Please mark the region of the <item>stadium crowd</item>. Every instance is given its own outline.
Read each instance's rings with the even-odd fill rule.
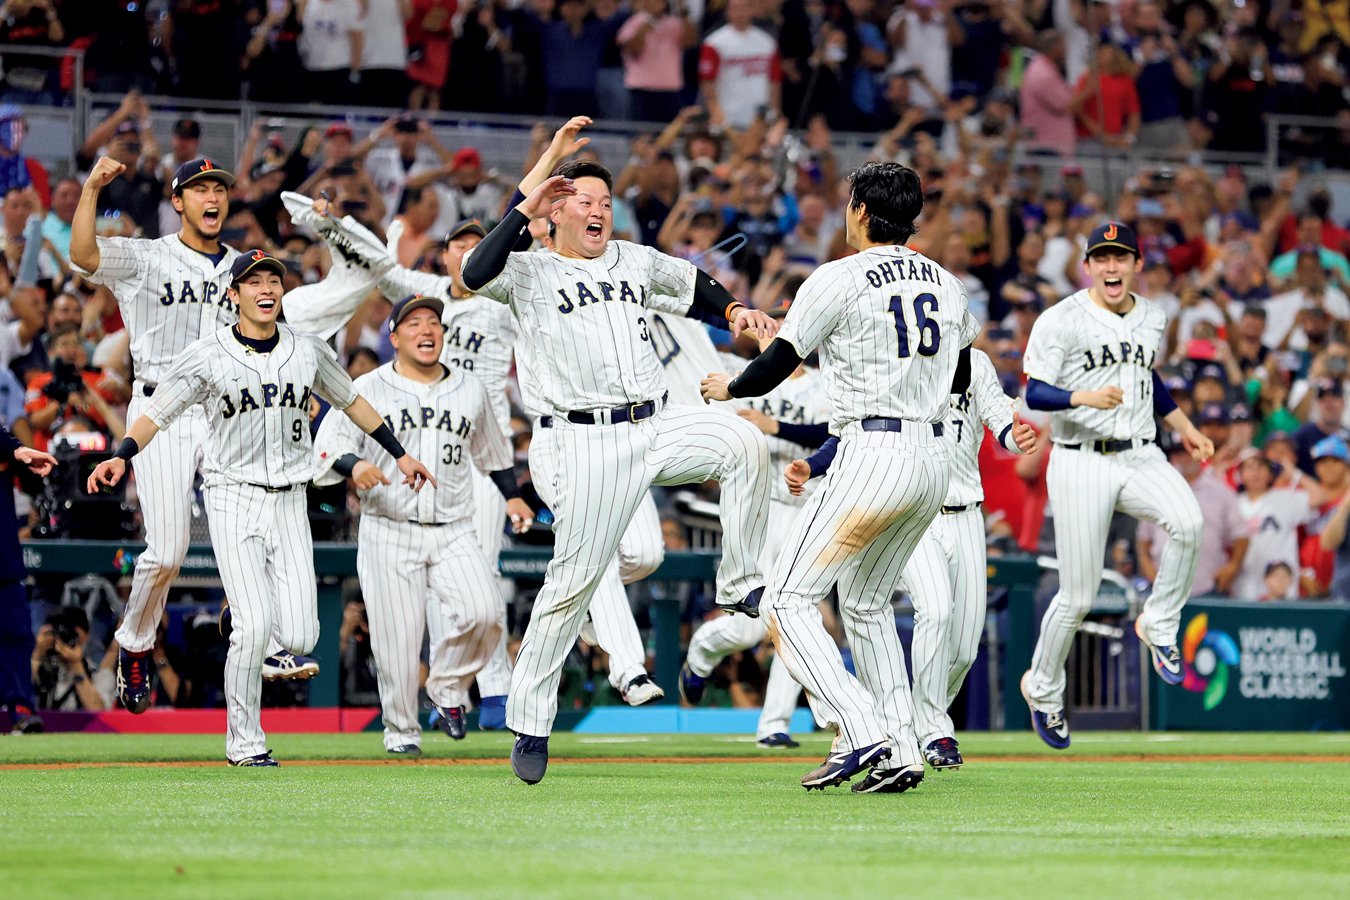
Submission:
[[[1350,210],[1336,209],[1314,170],[1345,167],[1348,141],[1307,133],[1300,165],[1263,184],[1236,167],[1135,167],[1113,197],[1090,191],[1081,160],[1132,151],[1261,150],[1265,139],[1253,111],[1322,113],[1350,128],[1345,89],[1350,3],[1310,0],[1298,5],[1043,2],[767,3],[739,0],[699,8],[639,0],[630,9],[610,0],[538,0],[517,6],[414,0],[64,2],[7,0],[0,9],[0,43],[84,47],[91,87],[128,93],[76,152],[81,168],[106,153],[128,168],[101,196],[101,233],[154,236],[178,230],[165,186],[177,164],[199,155],[202,125],[188,116],[157,137],[142,92],[273,99],[351,101],[409,109],[364,134],[338,119],[289,141],[259,121],[239,157],[223,241],[239,248],[263,247],[288,262],[287,288],[320,280],[332,263],[323,242],[292,224],[278,196],[283,189],[333,198],[333,209],[381,234],[397,219],[403,232],[392,251],[402,265],[437,273],[447,233],[465,219],[491,226],[501,215],[518,174],[492,174],[474,146],[447,147],[415,110],[440,106],[557,114],[604,112],[655,123],[632,141],[628,159],[602,159],[615,170],[614,235],[701,262],[747,302],[765,310],[784,305],[815,266],[849,252],[842,236],[843,170],[831,147],[836,130],[874,131],[874,157],[902,161],[922,174],[927,203],[914,246],[963,280],[1006,393],[1022,391],[1022,352],[1038,313],[1084,285],[1080,261],[1087,232],[1109,217],[1135,226],[1145,261],[1138,291],[1170,312],[1162,370],[1172,393],[1220,450],[1202,469],[1183,450],[1170,456],[1200,498],[1207,524],[1195,594],[1230,594],[1245,600],[1350,599],[1350,297]],[[69,265],[70,229],[81,181],[52,178],[23,152],[23,114],[0,108],[0,316],[0,418],[27,443],[44,449],[62,438],[94,451],[122,437],[131,378],[127,335],[112,294],[83,280]],[[61,584],[38,584],[35,677],[52,706],[98,708],[112,704],[111,653],[98,622],[69,613]],[[981,456],[991,553],[1054,552],[1053,510],[1047,510],[1045,476],[1051,436],[1042,428],[1043,453],[1016,457],[988,439]],[[156,658],[163,702],[212,703],[208,658],[224,652],[206,619],[189,621]],[[374,292],[335,343],[353,376],[389,359],[388,301]],[[1146,592],[1166,535],[1119,517],[1108,565]],[[46,71],[6,64],[0,103],[61,103],[71,72],[54,58]],[[374,684],[360,600],[351,600],[341,633],[346,697],[368,696]],[[316,538],[341,537],[356,500],[341,487],[311,496]],[[37,283],[16,284],[30,216],[42,217]],[[682,590],[690,623],[711,610],[695,586],[636,585],[632,597],[640,612],[652,591]],[[35,536],[67,534],[45,504],[21,503],[21,527]],[[513,395],[517,477],[527,483],[530,424]],[[690,536],[669,494],[661,502],[668,548],[685,549]],[[552,129],[540,123],[522,173],[543,153]],[[548,542],[541,525],[527,539]]]

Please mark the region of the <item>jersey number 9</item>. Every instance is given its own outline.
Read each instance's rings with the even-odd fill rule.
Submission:
[[[915,322],[920,338],[917,351],[920,356],[930,357],[936,354],[940,346],[941,334],[938,321],[932,317],[937,307],[937,298],[931,293],[922,293],[915,297],[912,303]],[[898,345],[898,358],[907,358],[911,356],[911,351],[903,296],[893,295],[890,299],[889,310],[894,314]]]
[[[300,419],[294,419],[292,426],[292,438],[294,442],[299,442],[302,440],[304,432],[304,422]]]

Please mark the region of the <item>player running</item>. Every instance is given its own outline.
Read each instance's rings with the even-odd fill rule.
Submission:
[[[801,287],[777,339],[736,378],[713,373],[702,382],[705,400],[763,395],[778,385],[817,347],[833,411],[830,429],[841,438],[834,470],[800,513],[771,577],[765,603],[778,658],[805,688],[818,721],[837,731],[834,748],[822,765],[801,779],[807,789],[840,784],[865,769],[872,770],[853,790],[903,792],[923,779],[923,761],[915,741],[909,682],[889,598],[919,538],[937,514],[947,490],[951,462],[943,428],[951,394],[965,392],[969,378],[968,356],[961,352],[979,333],[961,282],[932,261],[902,246],[913,234],[924,200],[918,174],[896,163],[868,163],[850,175],[851,193],[845,214],[847,240],[860,253],[819,267]],[[836,584],[858,678],[849,674],[815,607]]]
[[[163,375],[162,386],[145,412],[134,421],[114,457],[98,465],[86,483],[91,493],[121,481],[128,462],[180,417],[200,408],[206,435],[203,464],[205,505],[219,572],[231,602],[232,626],[224,676],[228,718],[226,759],[233,766],[274,766],[260,723],[263,659],[273,634],[290,653],[308,654],[318,639],[317,592],[305,490],[316,469],[309,429],[309,399],[316,392],[342,411],[395,459],[405,482],[417,490],[432,476],[419,461],[407,454],[384,420],[356,391],[332,350],[317,338],[276,323],[281,310],[283,263],[258,249],[233,259],[227,300],[239,308],[240,322],[214,331],[185,347]]]
[[[1153,368],[1168,320],[1161,307],[1131,292],[1134,281],[1143,264],[1134,232],[1124,224],[1110,221],[1091,232],[1083,266],[1093,284],[1044,311],[1031,330],[1025,360],[1027,406],[1050,412],[1054,448],[1048,464],[1047,485],[1054,518],[1061,585],[1044,617],[1032,664],[1021,683],[1036,733],[1051,747],[1064,750],[1071,742],[1064,708],[1065,664],[1075,633],[1095,602],[1102,577],[1110,518],[1116,510],[1159,524],[1169,536],[1153,589],[1135,626],[1159,676],[1168,684],[1180,684],[1184,675],[1177,640],[1181,612],[1195,575],[1203,520],[1199,505],[1184,478],[1169,463],[1156,442],[1155,414],[1182,439],[1197,461],[1213,456],[1214,446],[1178,407]]]
[[[359,378],[354,386],[392,426],[397,439],[431,462],[440,483],[437,491],[411,494],[390,484],[397,461],[346,417],[326,417],[316,439],[322,485],[353,477],[361,497],[362,517],[358,534],[358,569],[368,614],[385,727],[384,748],[393,754],[420,755],[421,732],[417,705],[420,648],[425,630],[431,636],[431,652],[426,691],[439,712],[441,728],[454,740],[465,738],[465,711],[473,678],[487,662],[501,638],[500,604],[493,581],[496,558],[488,558],[477,539],[471,469],[482,473],[505,500],[505,512],[518,533],[530,528],[534,514],[520,497],[513,470],[511,445],[497,422],[489,395],[480,381],[442,362],[444,304],[438,298],[413,295],[395,305],[388,324],[397,359]]]

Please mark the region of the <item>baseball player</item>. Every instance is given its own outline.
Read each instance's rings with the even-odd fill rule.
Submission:
[[[831,409],[818,370],[804,364],[769,394],[740,401],[738,413],[764,432],[770,447],[773,470],[779,473],[802,453],[802,447],[816,449],[827,436]],[[701,701],[707,677],[727,654],[757,646],[767,638],[765,619],[723,615],[701,625],[691,638],[687,658],[678,681],[682,698],[694,705]],[[791,749],[800,745],[790,737],[790,722],[802,689],[785,666],[776,664],[770,668],[756,739],[761,746],[772,749]],[[685,319],[668,327],[675,351],[666,371],[671,389],[701,382],[702,376],[681,378],[681,359],[706,358],[711,350],[714,368],[724,366],[729,356],[718,354],[701,323]],[[770,501],[766,539],[760,565],[766,575],[772,571],[796,516],[807,500],[804,494],[793,495],[781,479],[775,479]],[[685,325],[696,326],[702,334],[691,334]],[[770,313],[780,318],[780,310]]]
[[[771,486],[766,440],[750,423],[692,408],[667,406],[668,394],[648,328],[648,310],[699,315],[741,331],[775,332],[773,320],[734,301],[722,286],[691,265],[640,245],[610,240],[612,175],[597,162],[567,162],[512,210],[466,259],[462,278],[469,289],[509,305],[521,327],[517,353],[531,371],[548,414],[540,418],[531,454],[552,453],[557,465],[553,481],[556,547],[516,661],[507,708],[508,726],[518,734],[512,754],[513,772],[527,783],[538,783],[545,775],[561,667],[576,638],[595,589],[614,558],[623,533],[652,484],[682,484],[716,478],[722,482],[725,543],[719,574],[719,605],[757,616],[763,581],[757,566]],[[547,216],[556,226],[556,251],[547,253],[512,252],[533,219]]]
[[[987,595],[985,523],[981,511],[983,492],[977,460],[986,426],[1011,453],[1032,453],[1036,447],[1035,430],[1021,421],[1002,389],[992,363],[983,351],[971,349],[971,383],[966,391],[953,395],[944,429],[952,451],[951,479],[939,514],[919,541],[902,575],[916,612],[912,648],[913,692],[917,739],[930,766],[937,770],[960,767],[963,763],[948,710],[975,659],[985,624]],[[796,491],[811,476],[813,460],[793,461],[785,477],[789,489]],[[827,469],[828,449],[816,465]]]
[[[937,514],[947,490],[951,462],[943,425],[951,393],[964,393],[969,383],[969,356],[961,352],[979,333],[960,280],[904,245],[924,204],[919,178],[913,171],[894,163],[868,163],[850,175],[851,194],[846,211],[846,236],[857,255],[820,266],[801,287],[777,339],[736,378],[712,373],[702,382],[703,397],[714,400],[763,395],[779,384],[817,347],[832,412],[831,431],[841,437],[834,469],[799,514],[772,574],[764,602],[778,657],[806,689],[817,720],[837,731],[836,743],[824,763],[801,779],[807,789],[839,784],[866,769],[871,770],[855,792],[901,792],[921,782],[924,769],[914,735],[912,701],[890,600],[893,589],[919,538]],[[858,678],[849,674],[815,607],[836,584]]]
[[[283,262],[257,249],[232,260],[227,300],[239,309],[240,323],[214,331],[186,346],[168,369],[148,409],[135,420],[113,458],[98,465],[87,481],[90,492],[119,483],[129,461],[178,418],[201,405],[207,431],[203,462],[205,504],[221,577],[231,602],[232,624],[225,674],[228,726],[225,757],[234,766],[275,766],[260,725],[262,666],[270,636],[275,635],[289,652],[305,654],[318,640],[317,592],[304,490],[315,470],[309,427],[309,399],[316,392],[340,409],[394,457],[405,482],[417,490],[432,477],[420,462],[408,455],[381,416],[357,392],[332,350],[318,338],[276,324],[281,309]]]
[[[1061,586],[1044,617],[1031,668],[1021,679],[1036,733],[1052,748],[1066,749],[1071,741],[1064,710],[1065,664],[1076,630],[1095,602],[1102,575],[1109,524],[1115,510],[1159,524],[1169,536],[1153,591],[1135,625],[1159,676],[1168,684],[1180,684],[1184,674],[1176,641],[1181,612],[1195,574],[1203,520],[1200,508],[1183,477],[1171,467],[1156,443],[1155,414],[1180,435],[1197,460],[1210,459],[1215,447],[1177,406],[1153,368],[1167,322],[1162,308],[1130,291],[1142,264],[1134,231],[1122,223],[1108,222],[1090,233],[1083,267],[1092,284],[1044,311],[1032,328],[1025,356],[1028,407],[1050,412],[1054,447],[1048,463],[1047,486],[1054,517]]]
[[[353,477],[363,502],[358,541],[358,568],[368,614],[385,727],[384,745],[391,754],[421,754],[417,705],[419,654],[424,628],[432,636],[427,691],[450,738],[464,739],[469,685],[501,641],[503,622],[491,558],[479,546],[470,468],[483,472],[503,500],[515,529],[522,532],[534,522],[531,510],[519,495],[513,472],[511,445],[497,422],[488,392],[479,380],[443,362],[443,301],[414,294],[395,305],[388,324],[397,359],[357,379],[354,386],[391,425],[399,441],[430,461],[440,485],[437,491],[414,495],[391,484],[396,461],[345,417],[327,417],[316,439],[322,485]]]

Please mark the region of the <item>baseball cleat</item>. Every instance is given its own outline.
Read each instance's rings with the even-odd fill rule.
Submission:
[[[808,790],[836,786],[845,782],[862,770],[869,768],[890,757],[892,750],[886,741],[853,750],[843,750],[831,753],[819,767],[803,776],[801,780],[802,786]]]
[[[463,740],[466,735],[466,727],[465,710],[464,706],[448,707],[439,707],[435,709],[440,713],[435,724],[447,735],[454,740]]]
[[[792,739],[788,733],[774,733],[758,740],[757,743],[760,747],[768,749],[792,749],[800,746],[799,742]]]
[[[623,700],[630,706],[637,707],[664,697],[664,691],[644,673],[631,680],[624,688],[622,692]]]
[[[1146,636],[1142,617],[1135,619],[1135,631],[1141,642],[1148,650],[1153,667],[1161,679],[1168,685],[1180,685],[1184,679],[1184,672],[1179,648],[1175,645],[1154,645]]]
[[[480,730],[489,731],[505,730],[506,726],[506,705],[507,697],[503,695],[492,695],[481,698],[478,721]]]
[[[263,663],[262,676],[265,681],[288,680],[307,680],[319,674],[319,665],[315,659],[283,651],[265,659]]]
[[[753,590],[737,603],[727,605],[717,604],[719,609],[731,614],[742,613],[751,618],[758,618],[760,602],[764,591],[763,586]]]
[[[963,759],[959,751],[957,741],[950,737],[942,737],[929,742],[923,752],[928,763],[934,770],[957,769],[963,764]]]
[[[420,746],[413,744],[407,744],[387,749],[387,753],[391,755],[409,757],[420,757],[422,753]]]
[[[539,783],[544,777],[548,762],[548,736],[541,737],[519,734],[513,747],[511,755],[512,772],[521,780],[531,785]]]
[[[851,789],[853,793],[901,793],[917,787],[924,779],[924,769],[922,764],[915,764],[887,769],[873,768],[863,780],[853,785]]]
[[[14,735],[43,733],[45,727],[43,720],[35,713],[33,709],[23,704],[15,704],[8,709],[11,721],[10,733]]]
[[[134,714],[140,714],[149,708],[151,700],[150,671],[150,651],[135,653],[119,648],[116,678],[116,691],[118,698],[126,709]]]
[[[1031,672],[1027,671],[1023,676],[1020,683],[1022,693],[1030,709],[1033,728],[1038,736],[1049,746],[1058,750],[1067,749],[1070,745],[1069,727],[1062,708],[1048,713],[1037,710],[1030,696],[1028,682]]]
[[[228,765],[232,767],[276,767],[280,764],[272,758],[270,750],[264,752],[264,753],[239,760],[227,760]]]
[[[704,693],[706,682],[705,677],[695,674],[686,661],[681,670],[678,681],[679,694],[684,701],[690,705],[697,706],[700,702]]]

